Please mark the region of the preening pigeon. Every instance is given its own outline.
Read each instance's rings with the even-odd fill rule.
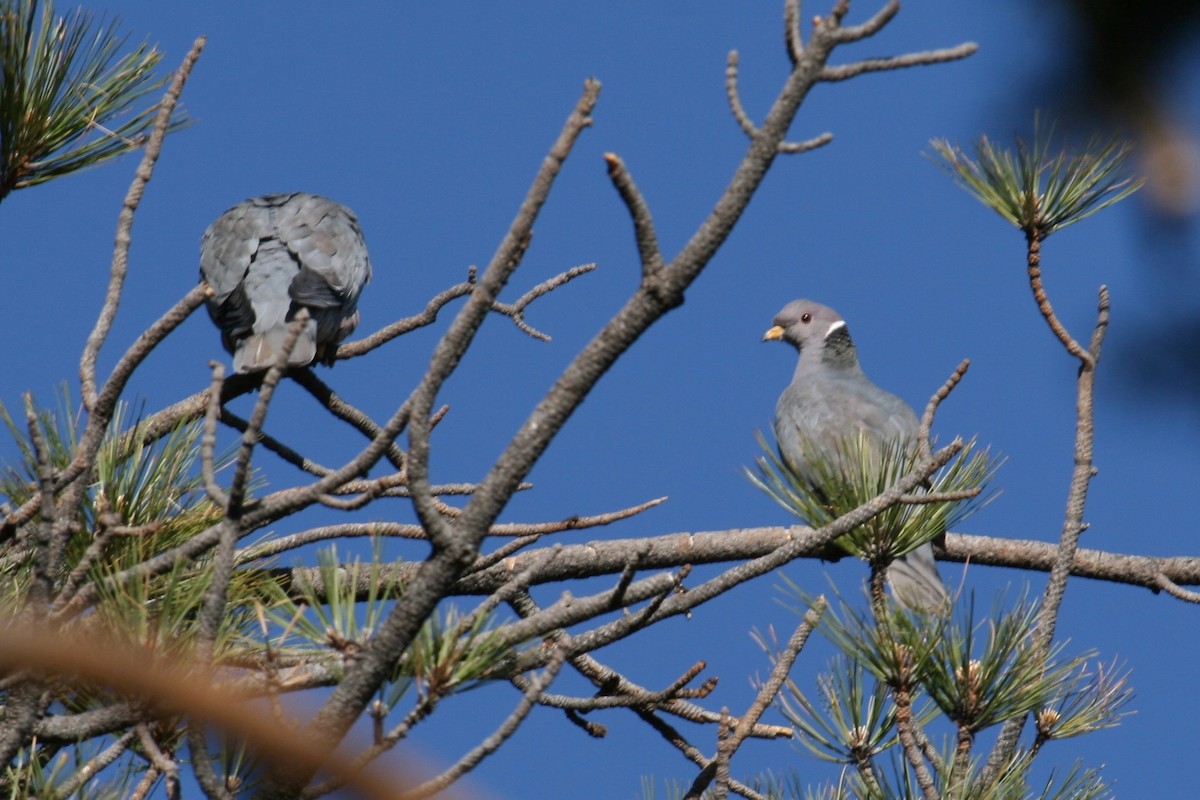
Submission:
[[[914,411],[901,399],[877,387],[863,373],[845,321],[832,309],[809,300],[796,300],[783,307],[762,339],[787,341],[799,350],[799,360],[792,382],[781,395],[776,406],[775,431],[781,458],[798,477],[820,492],[819,481],[805,457],[803,444],[835,443],[862,432],[865,439],[877,448],[915,439],[919,426]],[[939,573],[929,543],[899,558],[889,568],[888,577],[894,595],[906,607],[923,610],[940,609],[949,599]],[[838,453],[831,447],[826,454],[836,459]]]
[[[364,285],[370,280],[372,269],[358,220],[351,210],[329,199],[305,193],[267,195],[246,200],[225,212],[205,230],[201,243],[200,274],[214,291],[207,304],[210,316],[222,332],[222,344],[234,357],[234,370],[244,373],[269,368],[275,361],[287,336],[288,324],[303,307],[311,317],[288,358],[289,366],[302,366],[317,361],[331,365],[338,344],[353,331],[359,320],[357,301]]]

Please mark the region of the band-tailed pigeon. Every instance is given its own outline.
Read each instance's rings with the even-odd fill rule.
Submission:
[[[363,286],[370,280],[372,270],[358,220],[350,209],[324,197],[303,193],[265,195],[247,200],[226,211],[206,229],[201,242],[200,273],[214,292],[207,302],[209,314],[222,332],[222,344],[234,357],[234,369],[241,373],[269,368],[275,361],[287,336],[288,324],[303,307],[311,315],[287,361],[290,366],[302,366],[317,361],[331,365],[339,342],[352,332],[360,319],[356,304]]]
[[[805,457],[804,445],[842,442],[860,432],[876,448],[914,440],[919,426],[914,412],[906,402],[874,385],[863,373],[845,321],[832,309],[809,300],[796,300],[783,307],[762,339],[785,341],[799,349],[799,361],[791,383],[780,396],[776,407],[775,432],[781,456],[792,472],[820,493],[819,480]],[[887,574],[894,595],[905,607],[932,611],[943,606],[949,599],[928,543],[893,562]],[[832,447],[821,453],[835,459],[842,450]]]

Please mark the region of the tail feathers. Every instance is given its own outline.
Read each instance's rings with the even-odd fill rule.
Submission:
[[[282,351],[288,332],[287,325],[273,327],[261,332],[257,332],[238,342],[233,359],[234,369],[240,373],[244,373],[267,369],[273,366]],[[300,334],[288,358],[288,366],[303,366],[312,363],[316,355],[316,322],[311,320]]]
[[[938,571],[931,546],[926,544],[892,562],[888,570],[888,578],[894,597],[900,604],[913,611],[928,612],[936,612],[948,607],[950,600],[949,595]]]

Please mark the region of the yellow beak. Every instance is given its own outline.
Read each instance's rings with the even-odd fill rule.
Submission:
[[[785,329],[783,327],[776,325],[767,330],[763,335],[762,341],[773,341],[781,339],[785,333]]]

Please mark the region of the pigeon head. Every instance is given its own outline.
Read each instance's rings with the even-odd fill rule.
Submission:
[[[796,347],[801,356],[801,364],[853,368],[857,366],[856,350],[845,322],[835,310],[810,300],[796,300],[786,305],[774,318],[772,327],[762,336],[764,341],[784,341]]]

